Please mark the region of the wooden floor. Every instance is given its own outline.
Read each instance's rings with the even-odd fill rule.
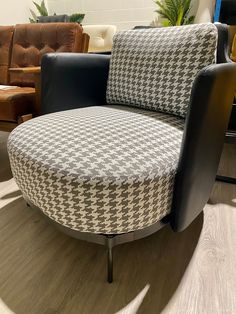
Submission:
[[[115,248],[115,280],[113,284],[106,283],[106,257],[104,247],[75,240],[57,231],[37,212],[26,206],[12,178],[6,151],[7,133],[0,133],[0,313],[35,314],[54,314],[58,313],[73,314],[94,314],[135,313],[154,314],[161,313],[198,314],[236,313],[236,186],[216,182],[211,198],[211,203],[206,206],[202,215],[184,232],[177,234],[167,227],[147,238]],[[230,172],[236,176],[236,147],[226,144],[219,172],[226,174]]]

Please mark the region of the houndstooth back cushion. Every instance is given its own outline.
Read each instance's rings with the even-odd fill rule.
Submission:
[[[110,104],[121,104],[174,114],[185,118],[190,100],[191,91],[194,80],[200,70],[209,65],[215,63],[218,32],[214,24],[209,23],[186,26],[147,29],[126,31],[121,32],[115,35],[110,67],[107,91],[107,102]]]

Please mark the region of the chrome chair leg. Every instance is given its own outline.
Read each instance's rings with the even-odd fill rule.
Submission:
[[[113,240],[114,236],[107,236],[107,279],[108,283],[112,283],[113,281]]]

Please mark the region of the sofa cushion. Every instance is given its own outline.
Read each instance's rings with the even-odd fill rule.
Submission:
[[[32,67],[41,65],[41,59],[44,54],[52,52],[83,52],[83,29],[79,24],[75,23],[36,23],[34,24],[22,24],[16,25],[13,41],[11,65],[12,68],[21,67]],[[10,73],[10,81],[11,85],[24,86],[34,86],[34,75],[14,73]]]
[[[75,230],[99,233],[122,233],[144,228],[153,224],[160,220],[170,212],[171,208],[173,184],[177,168],[182,138],[184,121],[180,118],[173,116],[141,109],[115,106],[89,107],[45,115],[26,122],[16,128],[9,137],[8,148],[12,170],[17,183],[24,196],[51,218],[60,224]]]
[[[112,48],[113,40],[114,35],[116,32],[117,27],[113,25],[84,25],[83,28],[84,32],[88,34],[90,36],[89,47],[89,52],[110,52]]]
[[[115,34],[110,67],[107,91],[107,102],[111,104],[121,104],[135,106],[174,114],[180,116],[185,117],[189,103],[192,86],[195,78],[201,69],[215,62],[218,32],[214,23],[196,25],[146,29],[125,31]]]
[[[12,40],[13,36],[14,28],[13,26],[0,26],[0,85],[4,85],[8,83],[8,71],[9,67],[11,50],[12,46]]]
[[[35,90],[36,89],[28,87],[30,88],[24,87],[25,88],[17,87],[16,88],[7,90],[0,90],[0,121],[2,121],[17,122],[19,117],[25,114],[33,113],[34,111],[35,95]]]

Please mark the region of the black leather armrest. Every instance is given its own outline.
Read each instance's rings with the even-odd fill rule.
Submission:
[[[190,106],[187,117],[178,170],[176,177],[173,199],[173,203],[171,219],[171,225],[175,231],[180,231],[186,228],[198,215],[202,210],[209,198],[215,179],[224,141],[226,131],[229,119],[236,87],[236,64],[221,64],[210,66],[201,71],[195,81],[192,91]]]
[[[88,106],[102,105],[106,104],[106,89],[109,67],[110,56],[104,55],[96,55],[72,53],[52,53],[44,56],[42,60],[42,114]]]

